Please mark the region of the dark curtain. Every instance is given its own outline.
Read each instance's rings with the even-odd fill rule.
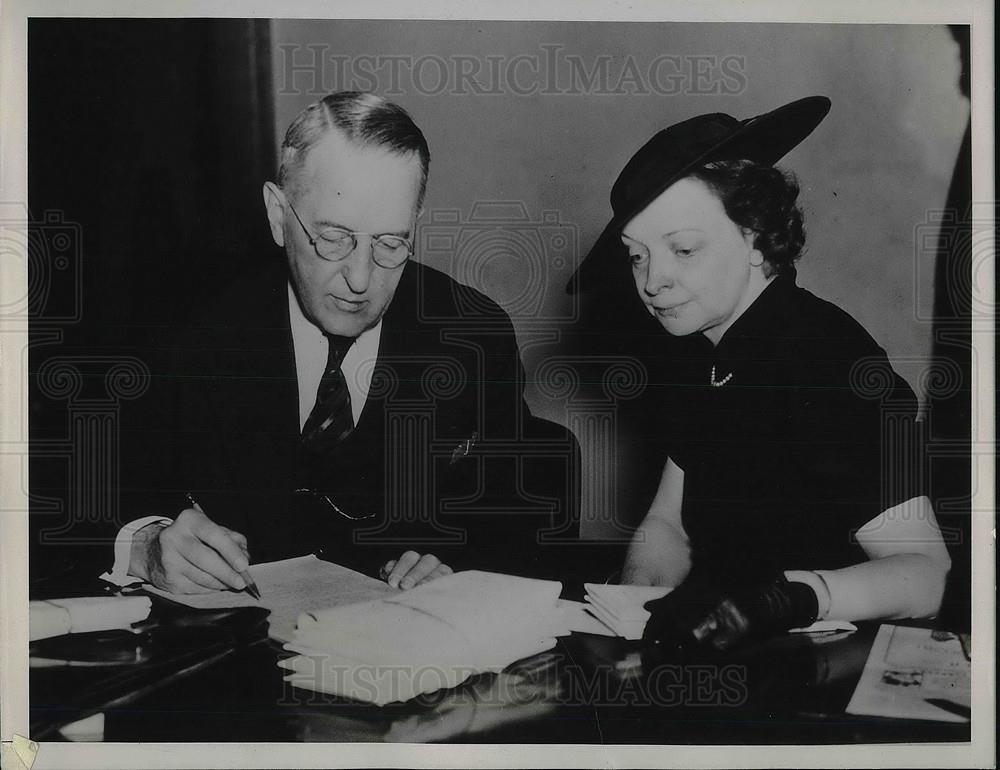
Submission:
[[[29,273],[30,559],[32,580],[66,570],[86,550],[107,552],[106,525],[145,513],[119,510],[117,490],[120,426],[142,400],[156,333],[210,300],[234,275],[259,268],[263,260],[274,258],[261,199],[261,184],[275,173],[269,22],[254,20],[31,19],[28,30]]]
[[[972,350],[972,318],[973,242],[971,202],[972,176],[970,123],[965,131],[942,216],[935,267],[935,279],[933,360],[943,377],[929,393],[930,455],[930,486],[936,512],[952,558],[952,564],[941,620],[944,627],[969,630],[971,619],[971,490]],[[962,65],[958,87],[967,99],[970,95],[970,27],[952,25],[951,32],[958,46]]]

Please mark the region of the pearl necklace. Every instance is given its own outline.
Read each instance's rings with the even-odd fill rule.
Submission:
[[[727,384],[733,377],[733,371],[720,380],[716,381],[716,368],[713,364],[711,371],[710,378],[710,385],[713,387],[721,387]]]

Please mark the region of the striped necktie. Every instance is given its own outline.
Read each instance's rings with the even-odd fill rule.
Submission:
[[[326,335],[329,344],[327,364],[318,388],[316,402],[302,430],[302,441],[304,446],[311,451],[321,452],[334,446],[348,436],[354,430],[354,424],[349,390],[341,366],[343,358],[354,341],[350,338],[333,335]]]

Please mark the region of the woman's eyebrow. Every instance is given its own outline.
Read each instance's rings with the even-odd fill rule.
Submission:
[[[686,228],[681,228],[664,233],[664,237],[666,237],[680,233],[685,232],[705,232],[699,228],[689,227]]]
[[[689,227],[684,228],[680,228],[664,232],[661,237],[665,238],[684,232],[692,232],[705,233],[701,228]],[[624,232],[622,232],[621,235],[622,240],[628,240],[638,244],[642,242]]]

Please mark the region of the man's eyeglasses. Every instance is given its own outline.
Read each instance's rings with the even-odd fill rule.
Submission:
[[[344,511],[325,493],[309,488],[296,488],[293,494],[307,496],[325,503],[331,510],[342,518],[354,521],[359,521],[367,519],[374,518],[375,513],[353,514]]]
[[[376,264],[387,269],[399,268],[413,253],[413,246],[407,239],[389,234],[376,235],[351,231],[343,228],[331,227],[314,236],[306,226],[290,202],[289,207],[320,258],[329,261],[337,261],[345,258],[357,248],[357,236],[364,235],[371,236],[371,255]]]

